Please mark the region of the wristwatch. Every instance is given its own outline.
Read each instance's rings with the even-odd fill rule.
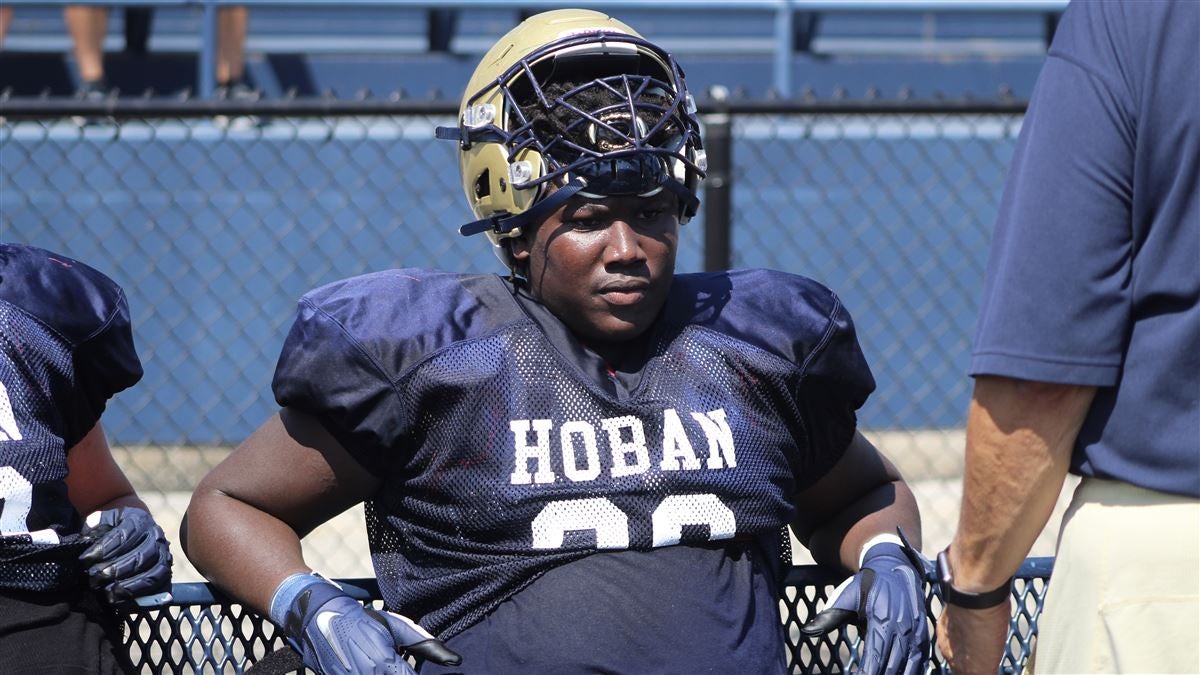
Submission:
[[[953,586],[953,573],[949,565],[948,548],[938,554],[936,564],[936,581],[941,599],[944,603],[968,609],[984,609],[996,606],[1008,600],[1010,593],[1012,581],[1011,577],[999,587],[990,591],[979,593],[964,591],[957,589]]]

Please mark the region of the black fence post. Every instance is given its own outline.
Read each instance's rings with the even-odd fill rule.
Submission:
[[[455,33],[458,17],[458,11],[453,9],[440,8],[428,10],[428,47],[431,52],[448,53]]]
[[[704,125],[704,142],[708,165],[704,186],[704,271],[719,271],[731,268],[731,233],[732,205],[731,200],[732,178],[732,146],[731,117],[728,111],[726,90],[720,86],[711,88],[709,93],[714,109],[702,117]]]
[[[125,7],[123,11],[124,21],[125,52],[141,56],[147,55],[148,39],[150,35],[153,13],[153,7]]]

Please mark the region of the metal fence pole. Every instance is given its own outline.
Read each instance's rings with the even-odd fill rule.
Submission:
[[[783,97],[791,96],[791,68],[794,46],[793,19],[793,10],[790,2],[783,2],[775,14],[775,43],[773,85],[776,92]]]
[[[202,34],[202,47],[199,62],[199,70],[197,78],[198,91],[200,98],[209,98],[213,95],[215,88],[215,66],[217,43],[217,17],[218,9],[215,0],[205,0],[203,7]]]
[[[731,265],[731,232],[732,210],[731,206],[732,154],[733,143],[731,117],[724,107],[728,95],[723,87],[713,87],[710,91],[711,100],[717,104],[717,110],[703,116],[704,128],[704,142],[708,164],[704,187],[704,271],[719,271],[728,269]]]

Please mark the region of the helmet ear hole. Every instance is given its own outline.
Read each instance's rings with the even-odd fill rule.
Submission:
[[[490,169],[486,168],[477,176],[473,186],[474,194],[477,199],[481,199],[490,195]]]
[[[501,259],[509,268],[513,275],[524,278],[528,276],[528,261],[527,256],[518,257],[515,250],[517,245],[521,243],[519,236],[502,239],[497,243],[498,250],[501,254]]]

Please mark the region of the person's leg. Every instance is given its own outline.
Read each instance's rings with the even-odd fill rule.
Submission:
[[[1095,673],[1129,672],[1200,673],[1200,653],[1195,635],[1200,634],[1200,582],[1195,571],[1200,568],[1200,501],[1151,491],[1115,481],[1083,479],[1064,518],[1055,565],[1048,590],[1045,615],[1040,619],[1036,658],[1032,671],[1039,675],[1082,672]]]
[[[64,19],[73,40],[75,57],[81,80],[85,89],[91,84],[98,84],[104,81],[103,58],[103,44],[107,31],[108,9],[102,6],[92,6],[72,5],[64,8]]]
[[[0,589],[0,673],[95,673],[101,675],[121,675],[135,672],[123,643],[116,614],[89,592],[41,592],[6,590]]]
[[[13,14],[13,7],[6,5],[0,5],[0,47],[2,47],[4,39],[12,20]]]
[[[218,15],[218,39],[215,78],[219,86],[228,86],[241,82],[244,78],[244,51],[248,21],[248,10],[242,6],[229,6],[220,8]]]

